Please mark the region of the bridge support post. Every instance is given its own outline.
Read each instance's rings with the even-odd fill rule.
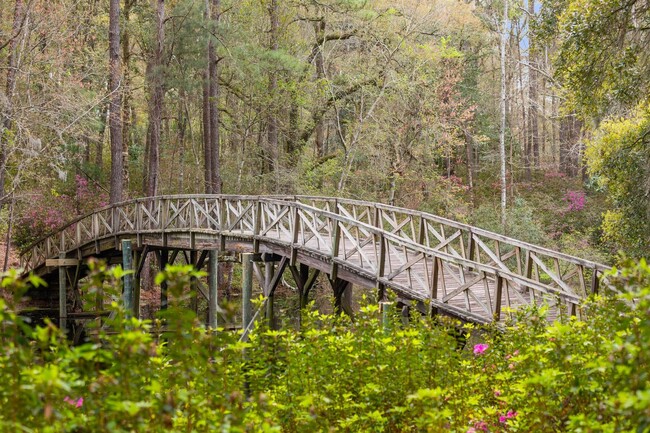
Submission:
[[[59,291],[59,327],[63,333],[67,333],[67,284],[66,271],[65,266],[61,265],[58,267]],[[66,255],[62,253],[58,256],[62,264]]]
[[[198,315],[198,282],[196,278],[192,278],[190,282],[191,296],[191,309]],[[197,270],[199,270],[197,266],[198,266],[198,257],[197,251],[191,250],[189,254],[189,261],[192,266]]]
[[[265,315],[270,329],[274,329],[274,291],[271,285],[274,274],[274,270],[275,266],[273,262],[265,262],[264,287],[264,294],[267,298],[266,309]]]
[[[133,313],[136,318],[140,319],[140,307],[141,285],[141,273],[137,271],[140,269],[140,263],[144,258],[140,251],[134,248],[133,253],[133,263],[134,267],[133,282]]]
[[[208,298],[208,328],[217,328],[218,321],[217,317],[218,303],[218,250],[210,250],[209,255],[208,289],[209,294]]]
[[[347,281],[337,278],[335,279],[329,279],[330,283],[334,292],[335,301],[334,308],[338,314],[345,312],[348,316],[353,317],[352,300],[352,284]]]
[[[251,305],[253,278],[253,265],[252,258],[253,254],[247,253],[241,254],[242,260],[242,327],[245,332],[248,327],[252,318],[252,303]]]
[[[127,315],[134,315],[133,300],[133,266],[132,245],[131,240],[122,239],[121,243],[122,251],[122,262],[123,270],[129,272],[123,276],[123,287],[122,294],[123,302]]]
[[[160,310],[166,310],[168,305],[168,285],[166,281],[161,282],[160,305]],[[169,254],[167,250],[160,250],[158,254],[159,262],[159,266],[161,271],[165,269],[165,268],[168,263]]]
[[[320,271],[316,269],[310,275],[308,266],[304,264],[300,263],[299,268],[294,265],[288,265],[298,290],[299,302],[299,326],[302,326],[302,310],[307,306],[310,291],[317,280]]]

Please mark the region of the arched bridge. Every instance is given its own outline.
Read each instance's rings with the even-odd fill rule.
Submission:
[[[610,268],[603,265],[557,252],[423,212],[374,203],[337,198],[292,196],[179,195],[136,199],[106,207],[76,220],[25,249],[21,256],[23,268],[48,278],[55,285],[58,277],[59,287],[74,284],[83,273],[83,261],[89,257],[121,257],[121,241],[129,238],[137,252],[135,269],[141,269],[142,257],[153,251],[166,262],[180,253],[203,265],[208,250],[258,253],[279,259],[275,278],[272,273],[267,279],[267,285],[288,267],[301,287],[307,283],[310,268],[328,274],[336,293],[335,281],[365,287],[392,290],[403,300],[421,308],[425,306],[465,320],[483,323],[501,319],[505,308],[546,302],[556,315],[560,310],[579,315],[579,304],[589,293],[598,291],[602,273]]]

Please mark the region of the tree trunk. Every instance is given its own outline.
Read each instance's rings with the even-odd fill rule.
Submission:
[[[161,135],[162,115],[164,100],[163,58],[164,36],[165,5],[164,0],[157,0],[156,18],[156,28],[157,34],[155,47],[152,59],[152,63],[151,74],[149,80],[152,92],[150,112],[151,138],[150,138],[147,185],[146,194],[149,196],[154,196],[158,193],[159,183],[159,168]]]
[[[211,164],[211,148],[210,115],[210,106],[209,102],[210,94],[210,87],[209,82],[210,78],[209,69],[210,48],[208,48],[208,63],[204,74],[203,93],[203,123],[202,121],[203,129],[204,164],[204,183],[205,191],[208,195],[211,191],[212,169]]]
[[[125,23],[122,34],[122,58],[124,67],[123,88],[122,125],[123,129],[122,134],[122,141],[123,185],[128,191],[129,179],[129,145],[130,129],[132,125],[131,120],[131,102],[132,98],[131,89],[131,71],[130,67],[131,59],[129,26],[130,12],[135,0],[126,0],[124,4],[124,9],[123,14]]]
[[[5,130],[10,129],[12,125],[13,97],[15,90],[17,66],[17,55],[16,50],[20,33],[24,22],[24,5],[23,0],[16,0],[15,4],[12,31],[12,39],[9,45],[9,52],[7,73],[6,80],[6,112],[3,116],[2,123],[2,127],[0,131],[0,211],[4,205],[6,192],[5,186],[7,170],[8,150],[5,138]]]
[[[506,154],[505,143],[506,121],[507,108],[506,104],[507,100],[506,73],[506,53],[508,34],[508,1],[506,0],[503,6],[503,16],[501,26],[500,51],[501,84],[500,99],[501,121],[499,135],[500,171],[501,195],[501,223],[504,231],[506,227],[507,186],[506,171]]]
[[[209,64],[209,97],[210,129],[210,193],[217,194],[221,194],[221,187],[220,164],[219,158],[220,150],[220,116],[218,106],[219,91],[218,74],[218,59],[215,51],[214,44],[211,39],[209,46],[208,58]],[[216,33],[218,26],[220,10],[220,0],[212,0],[211,20],[214,24],[213,28]]]
[[[529,14],[529,53],[528,58],[529,68],[529,104],[530,140],[532,149],[533,163],[535,168],[539,168],[539,142],[538,119],[538,87],[536,52],[534,41],[534,36],[531,31],[532,25],[532,20],[535,15],[535,0],[528,0]]]
[[[320,158],[324,156],[324,123],[322,118],[320,118],[315,129],[315,144],[317,157]],[[324,61],[322,50],[323,46],[320,46],[315,57],[316,75],[318,81],[320,82],[325,76]],[[324,19],[314,22],[314,27],[317,41],[324,40],[325,28],[325,23]]]
[[[271,171],[277,174],[279,167],[278,130],[277,93],[277,72],[273,66],[269,72],[269,77],[268,94],[271,99],[269,105],[267,122],[268,126],[267,134],[268,152],[267,156],[270,160]],[[279,26],[278,7],[277,0],[270,0],[269,8],[270,28],[270,39],[269,48],[274,51],[278,50],[278,30]]]
[[[520,135],[523,154],[522,159],[524,166],[525,180],[530,181],[531,177],[530,166],[530,150],[527,123],[527,106],[525,97],[524,74],[524,67],[522,63],[521,47],[519,42],[521,37],[521,26],[517,25],[517,44],[516,44],[518,63],[518,78],[520,94],[521,114]],[[511,160],[511,174],[512,172],[512,162]]]
[[[111,157],[110,194],[109,199],[110,203],[116,203],[122,201],[124,185],[123,184],[123,158],[121,96],[122,92],[120,54],[120,32],[119,28],[120,10],[120,4],[119,0],[110,0],[109,29],[109,89],[110,95],[109,122]]]

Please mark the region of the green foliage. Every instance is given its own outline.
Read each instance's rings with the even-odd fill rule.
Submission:
[[[607,191],[611,207],[604,215],[602,228],[605,240],[616,249],[623,249],[629,254],[639,257],[646,256],[649,252],[650,229],[648,223],[650,216],[650,155],[650,108],[647,104],[637,107],[635,115],[628,118],[612,119],[603,123],[594,138],[588,142],[585,156],[588,164],[589,171]]]
[[[472,223],[488,230],[505,234],[511,237],[535,244],[543,244],[546,235],[539,221],[539,216],[535,215],[534,208],[522,198],[516,198],[513,205],[507,211],[506,228],[504,230],[499,221],[493,216],[498,214],[498,210],[493,204],[486,204],[482,205],[473,212],[473,219]]]
[[[608,276],[625,295],[593,298],[582,307],[583,319],[566,318],[549,325],[545,320],[546,309],[517,312],[504,328],[464,326],[474,344],[459,350],[453,322],[413,317],[405,325],[396,313],[388,329],[382,327],[377,305],[362,306],[353,323],[343,316],[328,316],[313,312],[304,313],[301,330],[269,330],[260,324],[247,343],[238,341],[239,333],[207,330],[173,300],[165,324],[129,318],[116,303],[110,329],[97,328],[88,343],[72,348],[53,324],[31,329],[12,310],[26,286],[14,272],[3,276],[2,285],[17,294],[10,302],[0,301],[0,431],[75,432],[110,431],[184,432],[205,431],[260,432],[288,431],[457,432],[650,431],[650,267],[642,260]],[[172,297],[180,298],[194,271],[185,267],[168,267],[157,281],[168,280]],[[93,263],[90,286],[106,280],[119,291],[120,270]]]

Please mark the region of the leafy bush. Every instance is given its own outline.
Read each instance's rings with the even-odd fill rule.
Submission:
[[[107,322],[112,332],[99,327],[86,344],[72,348],[53,324],[31,329],[11,309],[27,286],[12,272],[3,276],[1,284],[17,293],[13,300],[0,301],[0,431],[69,432],[188,432],[200,431],[267,432],[279,431],[452,432],[587,432],[650,431],[650,267],[643,261],[623,269],[614,281],[621,290],[631,294],[593,298],[583,306],[583,319],[569,318],[548,325],[543,308],[515,313],[503,328],[464,326],[464,331],[471,334],[469,345],[461,350],[455,338],[457,324],[450,320],[414,317],[405,325],[398,315],[384,328],[376,305],[365,305],[351,323],[347,317],[304,312],[302,330],[270,330],[260,323],[249,342],[239,342],[239,333],[206,330],[182,304],[184,290],[192,277],[201,276],[189,267],[169,267],[157,279],[170,281],[170,308],[161,319],[151,322],[129,318],[118,303],[113,303],[114,317]],[[92,293],[103,280],[119,294],[120,270],[93,263],[87,291]]]
[[[23,248],[51,232],[57,229],[76,217],[105,206],[108,202],[107,194],[96,186],[90,184],[86,178],[76,175],[74,185],[68,192],[60,193],[53,188],[49,194],[38,193],[30,197],[25,209],[18,218],[13,236],[13,240],[18,248]]]

